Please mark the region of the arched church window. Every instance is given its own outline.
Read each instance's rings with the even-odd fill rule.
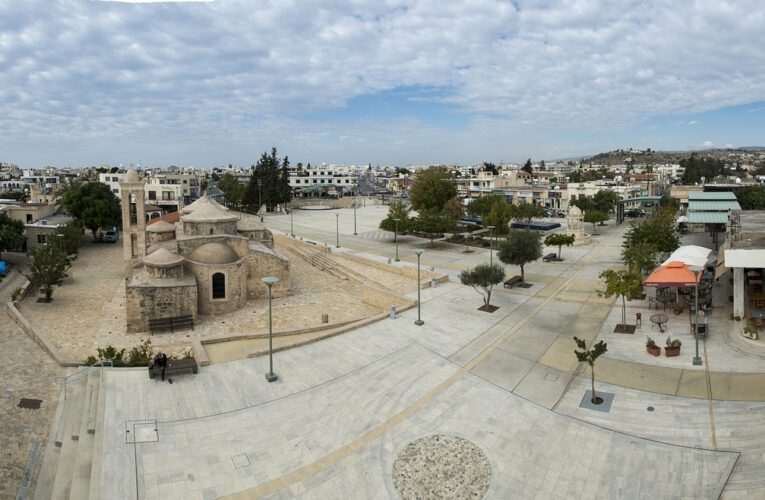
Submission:
[[[212,277],[212,289],[213,299],[218,299],[225,298],[225,275],[222,273],[215,273]]]

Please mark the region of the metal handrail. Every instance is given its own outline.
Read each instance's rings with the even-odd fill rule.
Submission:
[[[101,369],[100,377],[103,381],[103,370],[104,366],[113,367],[113,360],[100,360],[92,365],[83,368],[74,373],[67,376],[56,376],[54,380],[55,383],[64,386],[64,391],[65,401],[67,398],[67,393],[66,389],[68,384],[90,374],[95,369]]]

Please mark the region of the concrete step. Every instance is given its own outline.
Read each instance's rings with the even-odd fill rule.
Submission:
[[[65,406],[64,435],[61,441],[59,458],[50,498],[58,500],[68,500],[71,484],[71,480],[77,453],[77,441],[69,438],[72,434],[74,423],[81,421],[82,408],[87,381],[86,379],[81,379],[68,384],[68,393]],[[75,433],[80,435],[79,430]]]
[[[99,382],[95,399],[97,402],[95,409],[94,439],[93,444],[90,475],[89,482],[89,493],[87,497],[90,500],[98,500],[100,495],[100,487],[101,465],[102,453],[104,434],[103,430],[104,426],[105,402],[106,398],[104,386],[104,382],[110,371],[106,370],[103,373],[103,380],[101,380],[101,375],[99,375]]]
[[[88,407],[86,431],[90,434],[95,434],[96,426],[96,418],[100,392],[101,369],[95,372],[95,380],[92,387],[92,392]]]
[[[73,468],[69,493],[69,500],[75,500],[84,499],[88,496],[90,484],[91,464],[92,464],[94,435],[87,432],[88,415],[91,407],[92,401],[97,400],[97,386],[99,382],[99,370],[95,370],[88,375],[83,401],[81,414],[79,434],[79,439],[77,443],[75,462]]]
[[[51,432],[47,441],[39,473],[34,487],[33,500],[47,500],[51,498],[53,486],[61,452],[60,448],[55,443],[57,437],[57,433]],[[60,393],[55,415],[52,423],[51,430],[56,429],[63,428],[65,415],[64,411],[65,407],[64,392],[62,387]]]
[[[88,394],[87,377],[71,383],[70,385],[76,384],[80,387],[77,401],[76,406],[72,405],[72,410],[74,414],[71,422],[70,435],[72,440],[77,441],[79,438],[81,427],[83,408],[86,408]],[[80,388],[84,383],[86,387],[81,387]]]

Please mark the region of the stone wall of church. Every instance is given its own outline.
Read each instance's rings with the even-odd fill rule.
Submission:
[[[289,263],[286,258],[258,243],[252,242],[246,257],[247,275],[247,288],[249,298],[253,299],[268,298],[268,286],[262,282],[261,278],[269,276],[280,278],[272,287],[272,297],[279,297],[291,295],[291,288]]]
[[[171,240],[175,238],[175,232],[170,232],[172,231],[158,233],[156,232],[146,231],[146,238],[148,245],[150,245],[164,241]]]
[[[237,234],[236,221],[216,222],[197,222],[183,221],[184,233],[187,236],[222,235],[233,235]]]
[[[183,276],[184,274],[183,266],[179,264],[173,267],[166,268],[160,267],[153,267],[146,265],[144,267],[144,274],[148,277],[152,278],[167,279],[178,278]]]
[[[274,248],[273,234],[270,231],[266,229],[250,230],[239,229],[238,233],[250,240],[258,242],[270,249]]]
[[[239,257],[243,257],[247,253],[249,240],[239,235],[213,235],[215,236],[184,238],[178,239],[176,243],[177,247],[177,253],[182,256],[187,257],[197,248],[202,245],[213,242],[218,242],[228,245]]]
[[[227,264],[205,264],[189,261],[185,262],[186,270],[196,278],[198,310],[200,314],[220,314],[234,311],[242,307],[247,302],[247,274],[244,260],[240,259],[236,262]],[[213,298],[212,278],[215,273],[222,273],[225,278],[225,298]]]
[[[149,331],[149,320],[189,315],[193,316],[195,324],[197,319],[197,287],[192,278],[184,284],[177,284],[170,286],[152,286],[148,285],[134,286],[126,285],[126,302],[127,332],[132,333]]]

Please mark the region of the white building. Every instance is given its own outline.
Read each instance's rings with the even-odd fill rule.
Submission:
[[[125,182],[125,173],[115,173],[111,174],[107,173],[100,173],[99,176],[99,182],[103,183],[109,186],[110,189],[118,198],[121,197],[121,190],[119,184],[121,182]]]
[[[290,185],[293,190],[302,188],[322,186],[333,187],[345,194],[356,193],[358,186],[358,176],[356,171],[355,164],[349,167],[323,164],[315,166],[305,167],[300,171],[294,171],[290,173]]]

